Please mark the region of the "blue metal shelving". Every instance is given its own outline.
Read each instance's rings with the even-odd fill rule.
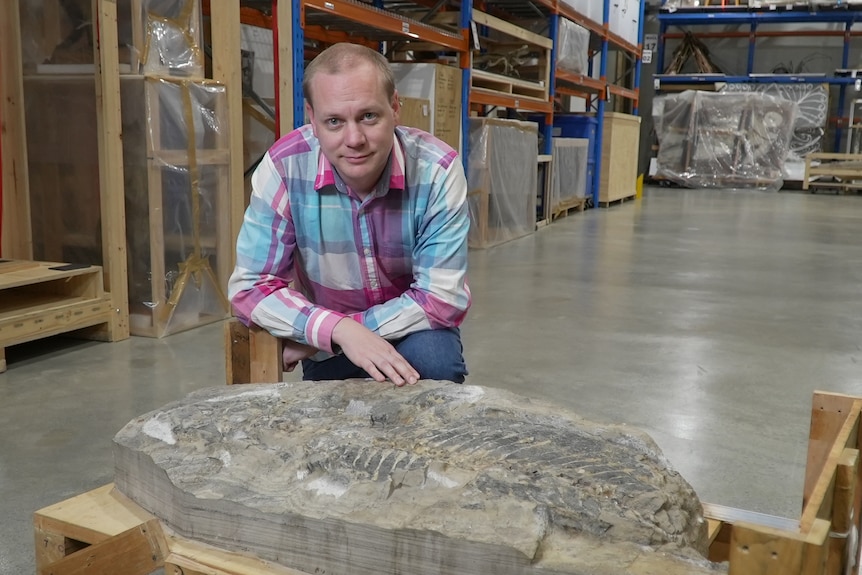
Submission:
[[[849,40],[852,27],[862,21],[862,6],[843,3],[832,6],[776,6],[760,8],[736,7],[726,9],[718,7],[711,8],[681,9],[672,12],[662,9],[659,13],[659,43],[657,53],[658,70],[664,70],[665,39],[669,28],[673,26],[684,28],[691,27],[735,24],[749,26],[749,43],[746,74],[740,75],[704,74],[676,75],[659,73],[654,76],[654,87],[658,92],[663,86],[686,85],[703,85],[723,83],[765,83],[788,84],[811,83],[835,85],[839,87],[838,110],[844,111],[846,86],[856,84],[856,78],[831,74],[754,74],[754,59],[758,26],[770,24],[844,24],[844,31],[841,69],[849,69]],[[840,148],[841,130],[835,129],[835,149]]]

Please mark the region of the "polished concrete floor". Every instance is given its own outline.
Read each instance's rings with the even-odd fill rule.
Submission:
[[[643,200],[568,216],[526,238],[471,254],[470,277],[475,303],[463,330],[471,384],[494,386],[553,401],[589,419],[638,427],[650,434],[704,501],[785,517],[799,516],[812,392],[820,390],[862,395],[862,197],[850,196],[647,188]],[[223,384],[224,364],[221,325],[211,325],[159,340],[140,338],[109,344],[58,339],[8,349],[9,370],[0,376],[0,575],[34,573],[33,511],[112,481],[111,438],[127,421],[201,387]]]

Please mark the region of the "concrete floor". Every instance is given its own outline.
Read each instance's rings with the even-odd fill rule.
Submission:
[[[820,390],[862,395],[862,197],[846,196],[647,188],[642,201],[570,215],[526,238],[471,255],[470,280],[476,302],[463,329],[470,382],[552,400],[594,421],[625,423],[646,430],[704,501],[785,517],[799,516],[812,392]],[[198,388],[222,384],[225,375],[220,323],[159,340],[136,338],[111,344],[55,339],[8,349],[9,369],[0,379],[0,574],[34,573],[32,522],[33,511],[112,481],[111,438],[127,421]]]

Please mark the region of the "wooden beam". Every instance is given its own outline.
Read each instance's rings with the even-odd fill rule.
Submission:
[[[249,331],[247,327],[234,317],[224,322],[226,373],[226,381],[228,385],[248,383],[251,381],[250,366],[250,354]]]
[[[277,46],[278,82],[276,89],[276,98],[278,103],[277,126],[276,138],[287,134],[294,129],[294,111],[293,50],[293,16],[291,0],[277,0],[277,36],[274,40]]]
[[[24,106],[19,4],[19,0],[4,0],[0,5],[0,172],[2,196],[0,231],[0,253],[4,258],[33,259],[33,252],[29,192],[28,162],[26,144],[26,130]]]
[[[281,341],[262,328],[254,324],[249,328],[250,378],[250,383],[270,383],[282,381],[283,373],[282,350]]]
[[[826,541],[830,526],[829,521],[817,519],[808,534],[796,534],[768,527],[744,523],[734,525],[731,538],[728,575],[820,575],[824,573],[826,557]]]
[[[227,109],[229,133],[228,146],[230,151],[229,182],[229,205],[225,207],[229,210],[229,234],[231,246],[235,244],[243,218],[245,207],[245,198],[243,156],[243,131],[240,21],[239,15],[240,11],[239,0],[221,0],[211,4],[212,56],[213,78],[227,87],[228,104]],[[235,252],[232,248],[229,254],[219,254],[219,258],[227,258],[232,268],[235,263]]]
[[[99,157],[100,194],[102,246],[105,291],[110,293],[114,310],[106,337],[110,342],[129,338],[129,302],[128,285],[122,129],[121,119],[117,20],[117,0],[91,0],[96,24],[94,36],[94,53],[96,65],[96,110]]]
[[[82,548],[38,571],[38,575],[148,575],[164,564],[165,546],[163,542],[162,531],[158,520],[154,518],[145,523],[134,527],[110,539]]]

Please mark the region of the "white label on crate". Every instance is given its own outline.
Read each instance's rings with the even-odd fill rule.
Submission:
[[[330,10],[335,10],[335,7],[333,3],[329,2],[325,2],[324,4],[325,8],[329,9]]]
[[[652,56],[653,54],[652,50],[650,50],[644,49],[642,55],[642,63],[646,64],[650,64],[652,61]]]

